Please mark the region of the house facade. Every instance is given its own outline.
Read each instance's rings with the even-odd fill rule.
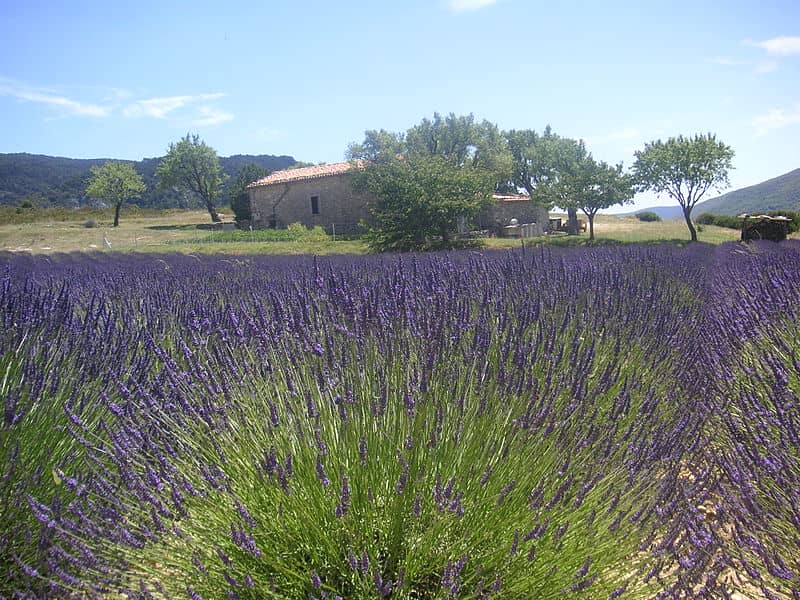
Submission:
[[[362,223],[369,222],[370,216],[368,206],[375,199],[368,193],[355,192],[351,184],[352,169],[360,167],[359,163],[343,162],[279,171],[252,183],[247,188],[250,204],[252,220],[249,224],[255,229],[284,228],[293,223],[301,223],[307,227],[322,226],[327,233],[345,234],[358,233],[362,230]],[[548,223],[547,210],[531,202],[528,196],[508,194],[503,195],[495,194],[491,205],[482,211],[475,224],[481,229],[497,232],[514,219],[519,223],[539,223],[546,231]]]
[[[279,171],[252,183],[247,187],[252,217],[251,226],[256,229],[284,228],[293,223],[300,223],[308,227],[321,226],[329,233],[345,234],[361,232],[361,222],[369,219],[368,203],[371,197],[367,194],[357,192],[352,188],[350,170],[357,167],[352,163],[344,162]]]

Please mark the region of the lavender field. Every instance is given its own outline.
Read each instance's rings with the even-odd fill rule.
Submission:
[[[779,244],[663,245],[352,257],[219,257],[120,255],[7,256],[0,259],[0,388],[4,404],[0,432],[0,598],[344,598],[725,598],[736,592],[750,598],[800,598],[800,243]]]

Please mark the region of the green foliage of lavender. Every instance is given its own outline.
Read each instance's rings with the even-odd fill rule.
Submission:
[[[369,257],[201,258],[188,256],[6,257],[0,275],[0,384],[3,397],[0,540],[0,595],[29,597],[402,598],[718,597],[732,590],[731,569],[770,594],[798,594],[800,379],[798,316],[800,245],[788,244],[558,248]]]

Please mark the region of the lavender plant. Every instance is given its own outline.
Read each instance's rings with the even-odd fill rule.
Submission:
[[[0,556],[9,574],[0,584],[0,594],[63,597],[315,598],[718,597],[739,589],[797,595],[797,365],[798,246],[790,244],[744,247],[737,244],[718,248],[654,246],[336,258],[61,257],[4,259],[0,307],[5,426],[2,431],[4,512]]]

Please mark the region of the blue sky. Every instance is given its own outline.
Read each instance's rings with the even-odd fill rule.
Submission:
[[[348,143],[361,140],[366,129],[404,130],[435,112],[473,113],[508,129],[552,127],[560,135],[584,139],[596,158],[631,165],[634,151],[653,139],[711,131],[736,150],[731,189],[750,185],[800,167],[800,4],[795,0],[542,2],[526,0],[430,0],[250,2],[139,0],[132,9],[120,2],[0,0],[0,152],[25,152],[82,158],[138,159],[163,155],[169,144],[189,131],[198,133],[221,154],[287,154],[308,162],[341,161]],[[636,207],[672,203],[667,199],[639,195]]]

